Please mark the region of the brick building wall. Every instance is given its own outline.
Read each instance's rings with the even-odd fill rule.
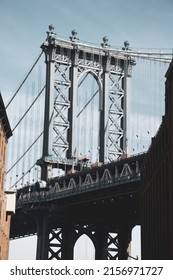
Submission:
[[[9,214],[11,214],[6,211],[7,202],[7,198],[6,194],[4,190],[4,180],[6,169],[5,171],[6,163],[6,154],[7,144],[8,138],[12,135],[10,127],[6,113],[4,105],[1,94],[0,96],[0,259],[2,260],[8,259],[9,243],[10,222],[11,218]]]
[[[142,167],[141,181],[142,183],[140,205],[141,203],[141,251],[142,259],[151,259],[158,260],[173,259],[173,63],[172,61],[166,75],[165,114],[162,123],[156,135],[152,140],[152,142]]]

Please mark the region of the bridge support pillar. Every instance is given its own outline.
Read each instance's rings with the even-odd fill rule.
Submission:
[[[62,260],[73,260],[73,256],[74,242],[74,230],[72,226],[73,225],[65,225],[64,227],[63,225],[62,232],[63,239],[62,250]]]
[[[104,68],[103,75],[103,93],[101,103],[101,111],[100,130],[100,149],[99,153],[100,153],[99,161],[104,163],[107,162],[108,162],[108,150],[107,146],[108,142],[109,126],[108,124],[109,120],[109,108],[108,104],[109,96],[109,69],[110,59],[109,55],[107,55],[104,57],[103,64],[103,70]]]
[[[77,101],[78,83],[77,85],[78,75],[78,61],[77,63],[78,57],[78,50],[76,49],[75,48],[72,52],[72,65],[70,69],[70,74],[69,72],[71,82],[71,86],[69,90],[69,98],[71,106],[70,105],[68,116],[69,124],[70,124],[67,137],[67,140],[69,147],[67,151],[67,158],[70,159],[75,156],[76,144],[77,146],[76,139],[76,115]]]
[[[124,260],[128,259],[128,249],[131,239],[131,228],[125,227],[121,228],[120,227],[118,234],[118,245],[119,243],[118,248],[119,246],[118,251],[119,251],[118,254],[118,259],[120,260]]]
[[[47,260],[48,258],[48,245],[49,237],[48,220],[48,212],[46,211],[41,213],[38,216],[38,220],[37,225],[38,223],[37,237],[38,235],[37,242],[37,246],[36,259],[39,260]]]
[[[105,226],[100,226],[98,227],[97,227],[95,235],[96,239],[95,244],[95,260],[103,260],[108,258],[106,257],[104,248],[105,248],[106,233],[104,227]]]

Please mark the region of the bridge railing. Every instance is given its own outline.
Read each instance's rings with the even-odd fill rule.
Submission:
[[[31,191],[31,188],[28,188],[28,192],[23,193],[21,192],[17,199],[16,208],[20,208],[26,204],[40,203],[49,201],[56,200],[67,197],[70,197],[75,195],[93,191],[100,190],[106,188],[116,188],[116,187],[131,183],[135,181],[139,181],[140,179],[140,172],[125,176],[109,179],[110,180],[96,181],[91,183],[79,185],[80,184],[72,185],[66,188],[58,188],[56,184],[53,186],[49,185],[47,190],[42,189],[34,191]],[[121,191],[123,195],[124,190],[121,187]]]

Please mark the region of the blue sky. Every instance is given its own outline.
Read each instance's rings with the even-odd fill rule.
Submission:
[[[77,29],[80,40],[88,42],[101,43],[103,36],[107,35],[109,39],[109,43],[114,46],[121,46],[125,40],[129,40],[132,47],[139,48],[173,48],[173,42],[172,30],[173,20],[173,0],[126,0],[122,1],[116,0],[89,0],[85,1],[77,0],[34,0],[14,0],[0,0],[0,26],[1,44],[0,61],[1,65],[0,70],[0,89],[2,92],[8,90],[14,91],[39,52],[39,48],[46,37],[46,32],[50,23],[54,24],[58,35],[68,38],[72,29]]]
[[[160,49],[173,48],[173,38],[172,34],[173,18],[173,0],[167,0],[82,0],[29,0],[0,0],[0,59],[0,89],[5,100],[7,93],[13,93],[40,51],[40,46],[46,38],[46,33],[49,24],[54,24],[56,33],[60,36],[67,38],[71,35],[71,30],[77,29],[79,40],[100,44],[104,35],[108,36],[110,45],[115,46],[123,46],[123,41],[128,40],[132,48],[156,48]]]

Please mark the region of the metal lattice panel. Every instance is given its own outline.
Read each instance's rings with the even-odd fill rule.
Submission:
[[[63,241],[62,234],[62,229],[58,229],[54,230],[52,229],[49,235],[49,242],[48,255],[48,259],[50,260],[55,259],[59,260],[62,259],[62,245]]]
[[[118,238],[118,234],[108,233],[107,237],[106,248],[105,247],[106,255],[106,259],[110,260],[114,260],[118,259],[118,251],[119,247]]]
[[[109,110],[109,123],[108,144],[108,161],[111,161],[116,159],[121,155],[122,155],[124,151],[123,150],[122,140],[123,136],[123,126],[122,128],[124,114],[123,103],[124,95],[124,91],[122,87],[123,83],[123,75],[118,75],[114,73],[110,73],[109,77],[110,81],[109,94],[109,103],[110,101]]]
[[[69,79],[69,69],[70,65],[66,65],[58,63],[57,62],[55,69],[55,76],[54,85],[55,89],[54,104],[53,130],[54,130],[53,145],[53,151],[57,158],[62,161],[65,156],[66,152],[69,147],[67,140],[67,132],[69,128],[68,111],[70,107],[69,93],[69,89],[71,86],[71,82]]]

